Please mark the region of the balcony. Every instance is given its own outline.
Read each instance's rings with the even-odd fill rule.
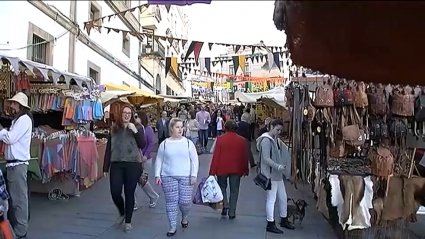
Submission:
[[[150,57],[159,58],[159,60],[164,60],[165,58],[165,48],[162,44],[161,42],[155,40],[152,44],[152,42],[149,43],[149,44],[151,48],[153,43],[153,45],[153,49],[150,49],[150,51],[145,48],[147,48],[146,46],[148,45],[144,44],[142,46],[142,55],[146,57]]]
[[[161,17],[160,8],[157,6],[151,6],[144,12],[143,12],[140,18],[141,26],[148,29],[154,30],[158,29],[159,24],[162,19]]]

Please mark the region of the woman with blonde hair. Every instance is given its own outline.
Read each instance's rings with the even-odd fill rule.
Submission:
[[[179,207],[182,214],[181,225],[184,229],[189,226],[188,215],[192,201],[192,191],[197,179],[199,164],[196,148],[192,141],[183,136],[183,122],[177,118],[171,119],[169,127],[170,131],[170,137],[165,140],[159,146],[155,164],[155,180],[157,185],[162,185],[166,202],[166,210],[169,221],[170,228],[166,235],[169,237],[174,236],[177,231],[177,219]]]

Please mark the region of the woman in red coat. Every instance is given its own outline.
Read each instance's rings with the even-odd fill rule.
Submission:
[[[224,207],[222,211],[222,216],[228,215],[230,219],[234,219],[235,215],[239,191],[240,182],[241,176],[247,176],[249,172],[248,164],[249,152],[247,148],[246,139],[236,134],[237,126],[236,121],[230,120],[225,122],[225,134],[217,137],[209,174],[217,176],[217,180],[223,194],[223,198]],[[227,198],[227,188],[228,180],[230,185],[230,199]]]

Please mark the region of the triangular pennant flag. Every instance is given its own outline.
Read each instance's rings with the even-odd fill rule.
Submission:
[[[187,60],[187,59],[192,52],[194,52],[195,57],[195,61],[198,62],[200,52],[202,48],[203,44],[203,42],[193,41],[192,41],[186,53],[185,60]]]
[[[264,60],[264,55],[260,55],[262,56],[260,58],[262,63]]]
[[[275,50],[276,52],[279,51],[278,47],[275,47]]]
[[[177,76],[178,74],[178,70],[177,57],[171,57],[171,68],[174,72]]]
[[[235,54],[240,50],[241,46],[242,45],[236,45],[235,48]]]
[[[274,63],[274,53],[270,53],[270,51],[267,55],[267,59],[269,70],[269,72],[272,68]]]
[[[274,62],[281,72],[280,63],[279,56],[279,52],[275,52],[274,54],[273,52],[273,56]]]
[[[221,65],[222,68],[223,65],[223,60],[221,58],[219,61]]]
[[[236,74],[236,73],[239,67],[239,57],[237,56],[232,56],[232,57],[234,68],[235,76]]]
[[[283,52],[279,52],[279,54],[282,58],[283,56]]]
[[[212,47],[214,43],[208,43],[209,49],[211,52],[212,48]]]
[[[282,47],[279,47],[279,52],[282,52]]]
[[[182,40],[182,48],[184,49],[187,43],[187,40],[183,39]]]
[[[168,40],[167,39],[166,37],[162,36],[159,37],[159,38],[164,41]]]
[[[217,64],[219,62],[217,61],[213,61],[212,64],[214,68]]]
[[[209,75],[211,75],[211,58],[205,58],[205,66]]]
[[[107,34],[109,34],[111,30],[112,29],[108,27],[104,27],[107,29]]]
[[[171,8],[171,5],[165,5],[165,6],[167,10],[167,12],[168,14]]]
[[[247,48],[245,47],[247,46],[243,45],[243,51]]]
[[[205,58],[201,58],[199,59],[200,71],[203,72],[205,68]]]
[[[252,54],[253,56],[255,52],[255,47],[257,46],[251,46]]]
[[[120,31],[120,30],[115,28],[111,28],[114,32],[119,33]]]
[[[247,56],[243,55],[239,55],[241,56],[238,56],[239,60],[239,64],[243,72],[244,74],[245,72],[246,59],[245,57]]]
[[[171,67],[171,57],[166,57],[165,68],[165,75],[166,77]]]
[[[258,64],[259,62],[259,56],[257,56],[259,55],[255,56],[255,58]]]
[[[256,57],[253,56],[248,58],[251,59],[251,63],[253,64],[254,62],[254,58]]]

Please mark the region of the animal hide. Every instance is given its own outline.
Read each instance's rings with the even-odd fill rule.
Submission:
[[[393,220],[405,218],[409,218],[415,215],[417,210],[418,205],[425,206],[425,178],[417,177],[410,178],[410,179],[398,177],[391,177],[389,181],[388,193],[384,200],[384,205],[382,215],[382,220]]]

